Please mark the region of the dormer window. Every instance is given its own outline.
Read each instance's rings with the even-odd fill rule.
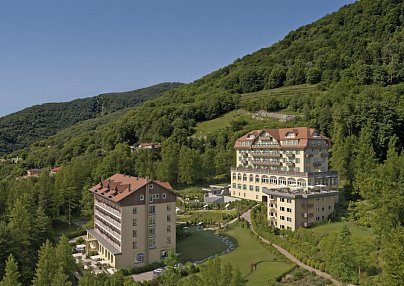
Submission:
[[[316,131],[313,132],[313,137],[317,137],[320,136],[318,132]]]
[[[293,132],[289,132],[285,134],[287,135],[284,137],[289,138],[295,138],[296,136],[297,135]]]
[[[255,135],[253,134],[248,134],[247,139],[254,139],[255,137]]]

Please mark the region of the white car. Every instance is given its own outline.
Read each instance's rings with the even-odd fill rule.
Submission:
[[[165,270],[164,268],[156,268],[158,269],[153,270],[153,275],[158,276],[162,274]]]

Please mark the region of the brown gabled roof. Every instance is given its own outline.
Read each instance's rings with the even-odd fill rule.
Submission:
[[[118,202],[134,192],[138,190],[144,186],[148,183],[152,182],[159,185],[164,188],[171,191],[172,189],[171,185],[167,182],[163,182],[158,180],[153,180],[121,174],[116,174],[92,187],[89,191],[95,194],[97,194],[108,199],[114,202]]]
[[[241,142],[246,142],[250,141],[253,144],[263,132],[266,132],[278,141],[281,141],[289,139],[299,139],[299,145],[294,145],[293,147],[306,147],[309,139],[315,139],[313,140],[319,139],[329,141],[329,138],[322,135],[319,132],[312,128],[304,127],[297,127],[295,128],[287,128],[271,129],[253,130],[236,140],[234,148],[239,148],[239,147],[243,148],[247,147],[241,145]],[[291,132],[295,133],[295,138],[287,138],[286,135]],[[319,136],[314,136],[315,133],[318,133]],[[250,135],[254,135],[254,139],[252,136]]]

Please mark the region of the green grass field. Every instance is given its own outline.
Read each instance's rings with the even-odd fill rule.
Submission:
[[[192,234],[188,237],[182,240],[177,243],[177,252],[181,254],[180,259],[182,262],[193,261],[199,261],[211,256],[218,254],[227,249],[227,245],[223,242],[216,238],[214,231],[207,231],[197,230],[191,227],[189,230]]]
[[[258,126],[257,128],[261,128],[259,126],[273,128],[282,127],[282,123],[279,122],[278,119],[273,118],[269,118],[265,120],[259,120],[253,119],[248,111],[242,109],[238,109],[227,113],[221,116],[214,119],[198,123],[195,130],[195,136],[209,134],[217,131],[226,127],[230,127],[230,122],[236,120],[245,120],[248,126]]]
[[[319,225],[312,228],[311,230],[318,233],[325,234],[340,232],[341,232],[342,229],[344,224],[343,222],[336,222],[332,223],[328,223]],[[351,233],[355,236],[368,237],[372,237],[373,235],[372,229],[360,226],[357,225],[352,223],[348,223],[348,226]]]
[[[233,227],[224,233],[236,241],[238,246],[235,250],[220,257],[223,262],[229,262],[234,266],[239,268],[243,275],[246,275],[250,272],[250,263],[258,263],[256,271],[245,277],[248,280],[247,285],[266,285],[268,281],[274,281],[275,277],[292,266],[293,264],[280,261],[266,249],[262,246],[250,235],[249,230],[237,227]]]

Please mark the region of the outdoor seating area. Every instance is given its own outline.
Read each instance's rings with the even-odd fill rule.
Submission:
[[[84,253],[79,252],[77,253],[72,254],[77,264],[81,264],[84,270],[90,269],[92,273],[97,274],[105,273],[106,274],[114,274],[117,270],[114,268],[110,267],[110,266],[107,261],[102,259],[101,255],[97,255],[89,256]]]

